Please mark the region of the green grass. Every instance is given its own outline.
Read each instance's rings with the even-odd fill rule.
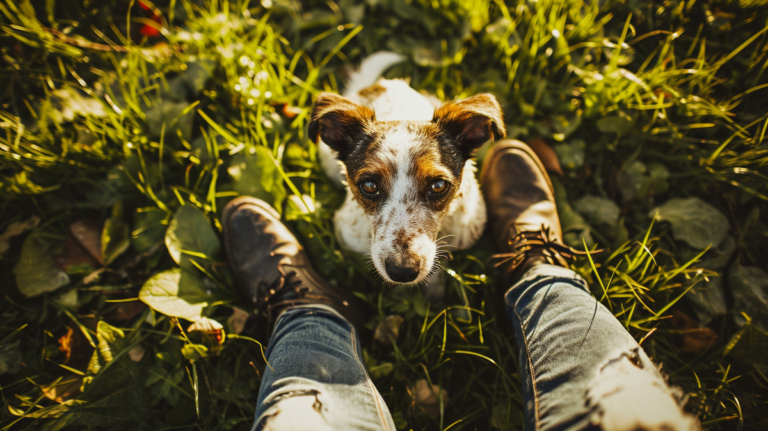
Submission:
[[[343,89],[344,71],[375,51],[386,49],[406,54],[409,60],[386,73],[447,100],[486,91],[495,94],[503,106],[510,138],[540,141],[546,165],[562,171],[552,178],[567,243],[579,249],[607,249],[573,263],[600,299],[689,398],[686,406],[709,429],[765,430],[768,395],[768,311],[765,303],[768,238],[768,5],[763,1],[580,1],[398,0],[321,2],[177,0],[149,3],[88,0],[84,2],[1,0],[0,5],[0,76],[6,84],[0,95],[0,236],[10,228],[27,233],[0,237],[0,314],[0,429],[247,429],[252,421],[267,341],[263,325],[238,334],[233,307],[242,304],[221,250],[219,216],[227,200],[244,193],[272,202],[307,248],[318,270],[332,282],[350,289],[374,306],[363,339],[366,365],[401,429],[522,430],[522,399],[512,330],[501,304],[500,274],[493,268],[489,237],[467,252],[454,253],[447,264],[445,304],[428,303],[417,289],[381,286],[364,259],[337,247],[330,218],[344,197],[323,174],[304,131],[315,94]],[[401,316],[399,334],[391,345],[372,340],[373,331],[389,316]],[[422,379],[446,389],[432,406],[414,402],[414,386]],[[159,302],[159,280],[179,287],[170,305]],[[218,321],[224,330],[190,331],[191,321],[211,325]]]

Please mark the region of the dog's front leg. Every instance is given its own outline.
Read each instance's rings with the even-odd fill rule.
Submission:
[[[371,227],[368,217],[364,212],[361,206],[355,201],[351,192],[347,188],[345,202],[336,212],[334,216],[334,223],[336,236],[342,247],[358,253],[368,255],[371,251]]]

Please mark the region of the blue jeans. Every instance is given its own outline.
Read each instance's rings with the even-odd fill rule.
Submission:
[[[695,420],[681,413],[677,398],[643,350],[611,313],[590,294],[584,281],[571,270],[542,263],[532,267],[505,295],[507,310],[515,329],[525,403],[525,427],[527,431],[550,430],[579,430],[595,426],[608,430],[654,429],[698,429]],[[265,371],[259,394],[254,430],[395,430],[391,416],[382,398],[372,383],[361,360],[360,343],[354,328],[332,309],[320,306],[289,309],[277,320],[267,353],[270,366]]]

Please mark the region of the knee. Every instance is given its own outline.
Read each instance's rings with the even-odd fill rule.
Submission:
[[[670,387],[656,368],[639,346],[628,351],[620,351],[600,367],[588,391],[587,397],[591,412],[590,422],[606,431],[632,431],[637,430],[660,431],[691,431],[700,429],[694,417],[684,412],[678,391]]]
[[[276,396],[273,404],[258,420],[256,429],[267,431],[332,430],[331,409],[328,402],[324,400],[320,392],[316,390],[305,390],[303,391],[293,391]]]

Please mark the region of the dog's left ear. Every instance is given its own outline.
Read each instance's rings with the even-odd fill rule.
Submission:
[[[356,104],[341,96],[329,93],[321,93],[315,104],[308,127],[308,133],[311,140],[317,142],[319,138],[332,149],[338,152],[338,159],[344,161],[354,145],[360,141],[365,135],[366,127],[374,121],[374,113],[371,109]]]
[[[501,107],[495,97],[491,94],[483,93],[455,102],[448,102],[436,110],[432,121],[436,124],[458,143],[461,151],[466,157],[470,157],[472,152],[490,139],[498,139],[507,135],[503,119],[503,113]]]

